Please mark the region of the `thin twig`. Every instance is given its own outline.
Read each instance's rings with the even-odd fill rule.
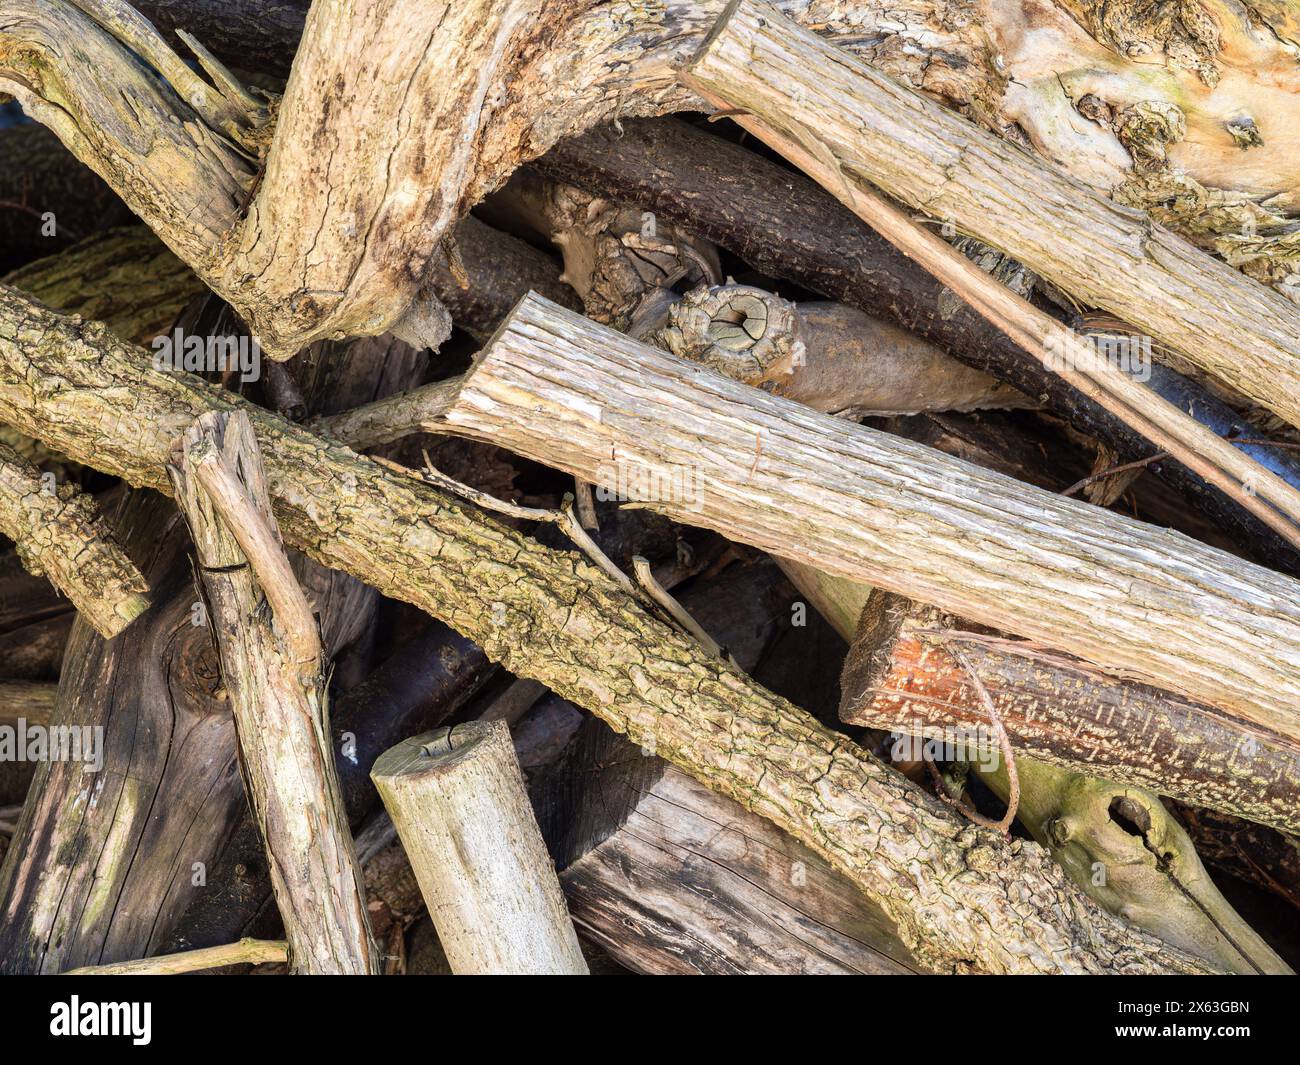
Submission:
[[[997,736],[1002,754],[1007,766],[1009,789],[1008,807],[1001,820],[990,826],[1006,833],[1014,821],[1018,808],[1020,793],[1020,787],[1014,753],[1009,736],[986,688],[964,652],[955,646],[948,646],[944,648],[960,664],[969,677]]]
[[[244,938],[234,943],[155,957],[68,970],[64,975],[173,975],[238,964],[284,963],[288,961],[288,946],[286,942]]]
[[[636,595],[636,588],[629,577],[614,564],[582,527],[574,508],[572,494],[566,494],[559,510],[523,507],[506,502],[447,476],[433,466],[428,454],[424,451],[425,468],[417,473],[426,482],[488,510],[518,519],[543,522],[557,525],[590,560],[629,594]]]
[[[690,635],[709,653],[730,665],[735,665],[734,661],[725,649],[714,640],[670,593],[662,587],[653,575],[649,561],[641,556],[633,556],[632,563],[637,579],[645,593],[660,607],[665,611],[677,626]]]

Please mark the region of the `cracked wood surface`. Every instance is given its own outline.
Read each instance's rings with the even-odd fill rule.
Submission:
[[[258,437],[277,520],[289,544],[449,623],[510,669],[581,705],[719,792],[772,821],[826,859],[880,905],[920,964],[939,971],[1030,972],[1202,972],[1201,964],[1114,919],[1078,892],[1043,850],[971,826],[849,741],[705,654],[688,638],[650,617],[598,569],[571,554],[542,547],[417,480],[356,454],[184,374],[154,371],[146,354],[114,339],[99,327],[59,317],[8,289],[0,289],[0,417],[67,453],[136,484],[168,490],[164,468],[172,441],[205,411],[247,410]]]
[[[484,439],[612,490],[626,480],[638,498],[683,523],[703,526],[784,557],[934,604],[970,619],[1068,651],[1109,670],[1218,707],[1292,739],[1300,737],[1300,609],[1295,581],[1184,537],[1047,492],[919,445],[819,413],[665,354],[532,296],[523,302],[479,356],[443,418],[448,431]]]
[[[329,724],[326,664],[316,619],[294,575],[275,526],[257,444],[246,415],[214,413],[201,416],[178,444],[169,471],[195,546],[198,572],[221,664],[221,676],[234,718],[245,789],[263,835],[275,898],[285,926],[292,971],[306,974],[378,974],[380,961],[367,918],[362,878],[339,788]]]

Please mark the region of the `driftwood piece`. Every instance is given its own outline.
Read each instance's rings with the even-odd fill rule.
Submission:
[[[1214,705],[1283,736],[1300,737],[1293,701],[1300,692],[1300,621],[1291,580],[1179,536],[988,473],[923,447],[832,418],[727,379],[531,298],[522,304],[475,363],[443,418],[450,431],[487,440],[590,481],[623,491],[675,518],[843,576],[905,594],[997,628],[1034,638],[1107,668]]]
[[[408,855],[453,971],[459,974],[541,974],[584,975],[588,972],[562,894],[532,812],[506,726],[500,722],[488,725],[468,724],[421,735],[396,746],[378,759],[371,774]]]
[[[286,930],[294,971],[302,973],[377,973],[379,964],[368,924],[361,876],[338,785],[329,730],[324,656],[315,619],[281,545],[252,428],[245,416],[215,414],[201,417],[183,439],[170,469],[179,505],[190,528],[240,746],[240,762],[249,798],[265,839],[273,887]]]
[[[675,120],[630,120],[617,130],[605,126],[558,145],[533,165],[548,175],[587,186],[616,199],[635,203],[672,222],[689,225],[772,276],[785,278],[899,325],[964,362],[1009,383],[1064,416],[1075,428],[1106,443],[1121,461],[1143,460],[1154,453],[1149,441],[1042,364],[868,227],[814,181],[736,145]],[[1153,463],[1151,470],[1203,510],[1219,526],[1269,564],[1300,576],[1300,556],[1269,528],[1175,460]],[[1156,362],[1148,386],[1222,436],[1255,436],[1239,415],[1200,386]],[[1300,467],[1285,449],[1238,443],[1237,447],[1294,485],[1300,485]]]
[[[72,484],[56,484],[55,474],[44,474],[7,445],[0,444],[0,531],[15,542],[20,559],[32,574],[43,574],[72,601],[82,615],[105,637],[113,637],[148,608],[147,583],[135,564],[125,554],[112,530],[101,518],[92,499]]]
[[[516,674],[537,679],[642,743],[651,741],[665,758],[774,823],[822,855],[882,906],[921,965],[990,971],[1199,971],[1201,964],[1123,926],[1078,893],[1044,853],[972,828],[851,743],[700,651],[689,639],[646,614],[610,578],[569,554],[542,547],[409,476],[351,452],[187,375],[155,371],[146,356],[92,326],[62,318],[0,287],[0,417],[71,455],[135,483],[166,489],[165,464],[173,438],[205,411],[245,410],[258,434],[277,519],[289,543],[443,619]],[[737,743],[755,755],[740,762],[733,756]],[[595,654],[589,633],[603,634]]]
[[[799,27],[760,0],[743,0],[730,6],[701,51],[682,74],[687,84],[743,111],[737,120],[773,128],[827,169],[818,179],[838,196],[858,182],[868,182],[911,207],[960,226],[963,231],[997,247],[1074,296],[1132,323],[1293,425],[1300,426],[1300,336],[1294,328],[1294,304],[1133,211],[1110,202],[1050,166],[987,133]]]
[[[235,965],[286,962],[290,956],[289,945],[283,941],[268,941],[245,939],[235,943],[174,954],[68,970],[64,975],[93,976],[175,975]]]
[[[1300,745],[1159,689],[1109,676],[1077,659],[1029,642],[1012,640],[974,630],[904,598],[877,590],[869,594],[843,678],[841,716],[846,723],[909,732],[945,741],[987,724],[987,716],[970,676],[942,647],[957,646],[967,657],[992,701],[1016,751],[1060,767],[1128,784],[1300,834]]]

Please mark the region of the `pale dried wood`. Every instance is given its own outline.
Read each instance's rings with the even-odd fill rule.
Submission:
[[[284,921],[294,970],[303,973],[378,973],[379,962],[367,920],[363,883],[339,789],[328,722],[326,676],[317,624],[290,567],[275,524],[256,440],[246,415],[212,414],[201,416],[181,440],[170,468],[178,502],[190,527],[239,741],[240,759],[249,798],[265,838],[273,888]]]
[[[620,469],[646,503],[674,518],[839,575],[911,596],[996,628],[1043,641],[1121,675],[1130,676],[1218,707],[1285,736],[1300,738],[1300,612],[1295,581],[1184,537],[1028,486],[913,443],[833,418],[727,379],[531,297],[521,304],[478,358],[444,418],[448,431],[487,440],[590,481],[615,487]]]
[[[282,963],[289,959],[289,947],[285,941],[270,941],[247,938],[232,944],[124,962],[76,968],[66,971],[65,975],[98,976],[175,975],[239,964]]]
[[[784,701],[706,656],[690,639],[652,618],[604,574],[571,554],[542,547],[419,481],[343,448],[187,375],[154,370],[146,353],[121,343],[96,326],[65,319],[0,286],[0,418],[73,457],[136,483],[168,491],[165,466],[173,439],[206,411],[245,410],[257,431],[276,513],[287,540],[316,558],[443,619],[509,668],[588,708],[638,743],[652,744],[669,761],[787,831],[849,877],[897,923],[901,940],[926,968],[988,971],[1200,971],[1200,964],[1121,924],[1078,893],[1043,852],[972,828],[866,753]]]
[[[1173,348],[1199,367],[1300,427],[1300,340],[1294,304],[1136,212],[1101,197],[1080,182],[972,124],[804,30],[759,0],[736,0],[682,75],[688,85],[742,112],[736,118],[766,138],[768,129],[796,148],[802,169],[808,159],[820,164],[814,176],[850,207],[865,182],[1002,250],[1084,302],[1108,310]]]
[[[376,761],[371,776],[401,839],[454,973],[467,975],[514,974],[586,975],[588,971],[553,867],[536,823],[505,723],[470,723],[417,736],[390,749]]]

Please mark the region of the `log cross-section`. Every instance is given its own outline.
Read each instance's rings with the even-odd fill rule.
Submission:
[[[1065,650],[1111,671],[1214,705],[1291,739],[1300,738],[1300,587],[1292,580],[1181,536],[1028,485],[917,444],[815,412],[642,344],[534,297],[527,298],[480,355],[443,417],[448,430],[486,440],[637,499],[673,517],[819,569],[937,605],[952,613]]]

